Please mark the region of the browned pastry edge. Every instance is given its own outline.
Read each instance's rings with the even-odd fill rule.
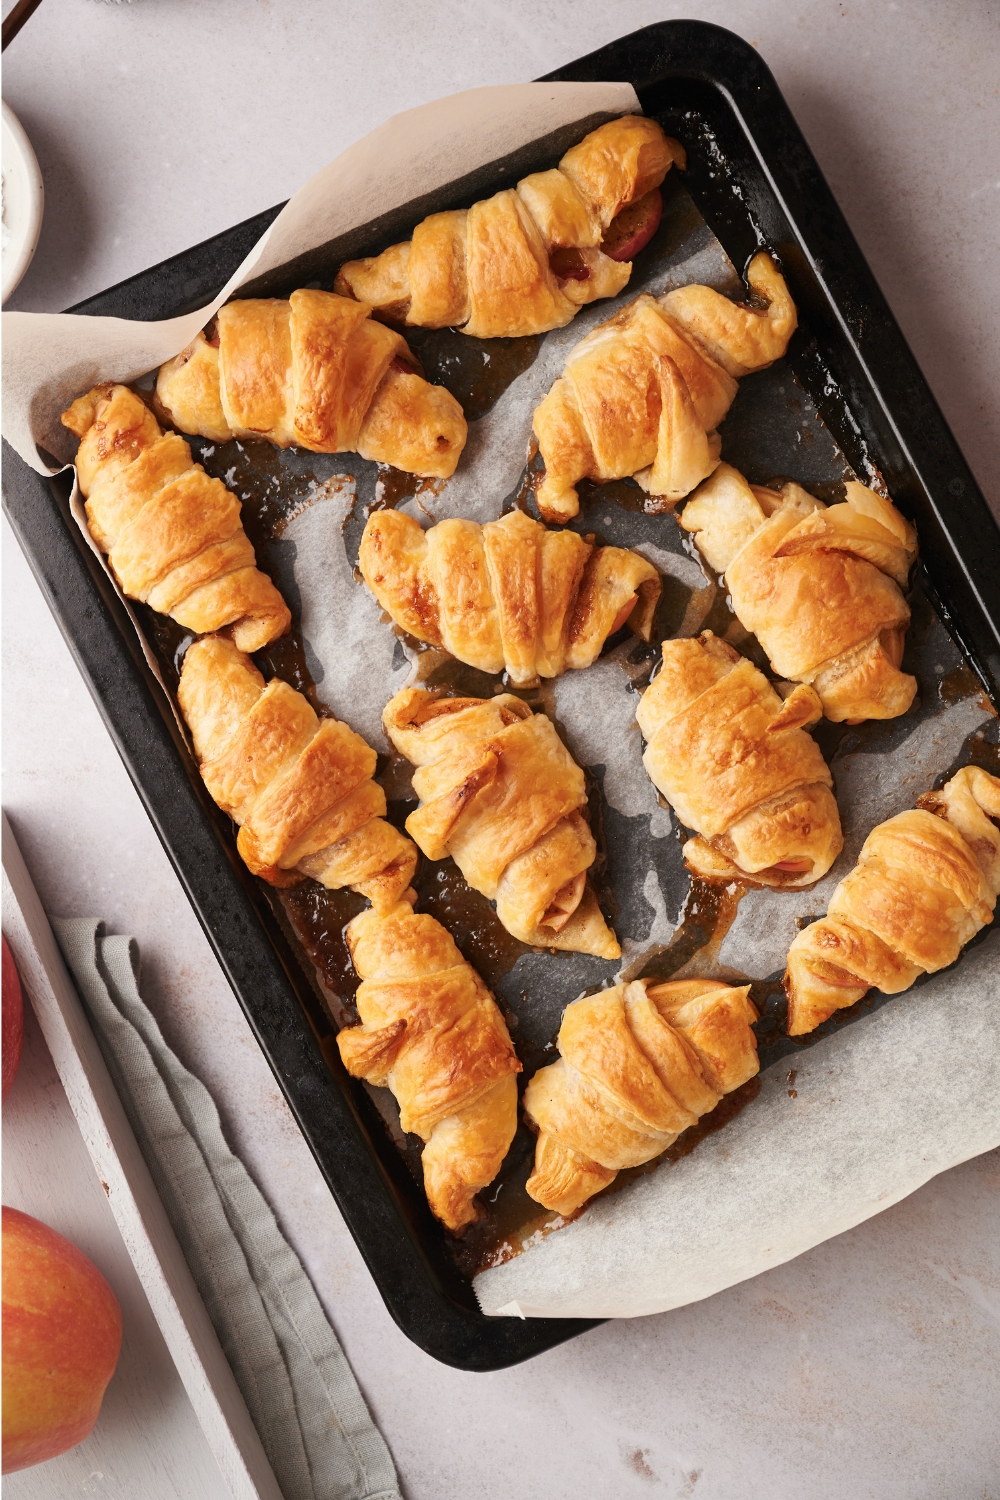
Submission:
[[[178,704],[191,731],[201,775],[214,801],[240,826],[237,847],[251,870],[274,886],[294,885],[307,876],[332,889],[348,887],[366,896],[379,911],[393,907],[408,885],[416,867],[417,851],[412,842],[385,820],[386,793],[373,779],[377,756],[362,738],[339,720],[318,717],[306,698],[277,677],[267,684],[249,657],[221,636],[196,640],[185,655],[178,690]]]
[[[164,433],[139,394],[122,385],[107,381],[76,400],[62,416],[62,423],[81,440],[75,462],[90,531],[126,596],[142,600],[196,634],[227,632],[242,650],[255,651],[288,631],[291,613],[269,577],[258,569],[253,548],[242,527],[240,502],[228,488],[193,462],[189,445],[174,433]]]
[[[759,1015],[748,997],[749,985],[737,989],[719,981],[703,979],[656,983],[645,979],[621,984],[571,1003],[564,1013],[558,1039],[560,1061],[539,1070],[529,1082],[524,1098],[525,1117],[538,1134],[533,1171],[526,1186],[530,1196],[547,1208],[568,1217],[625,1168],[638,1166],[659,1156],[685,1130],[760,1070],[752,1025]]]
[[[338,1032],[338,1048],[347,1071],[373,1085],[390,1087],[400,1106],[400,1128],[424,1139],[422,1160],[425,1189],[431,1210],[455,1234],[482,1215],[475,1196],[494,1179],[515,1133],[517,1121],[517,1075],[522,1069],[494,998],[473,968],[464,960],[447,931],[431,915],[414,913],[415,892],[409,890],[385,912],[365,911],[345,929],[348,948],[362,982],[355,997],[362,1025]]]
[[[917,806],[876,826],[866,840],[854,869],[840,883],[831,898],[826,916],[802,929],[789,949],[784,982],[788,1000],[788,1034],[808,1034],[839,1009],[856,1004],[873,986],[890,995],[906,991],[923,972],[936,972],[954,962],[973,935],[991,922],[1000,884],[1000,780],[978,766],[965,766],[939,791],[920,798]]]

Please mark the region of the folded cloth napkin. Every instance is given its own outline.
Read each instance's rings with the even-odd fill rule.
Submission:
[[[392,1458],[370,1415],[352,1371],[299,1260],[282,1235],[270,1209],[242,1163],[227,1147],[212,1096],[171,1051],[138,991],[139,955],[134,939],[108,935],[100,920],[55,918],[52,923],[135,1134],[286,1500],[400,1500]]]

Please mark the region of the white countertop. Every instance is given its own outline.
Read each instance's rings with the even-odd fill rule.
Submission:
[[[1000,1471],[995,1409],[1000,1379],[1000,1301],[996,1230],[1000,1164],[996,1153],[949,1172],[877,1219],[760,1278],[676,1313],[604,1326],[515,1370],[473,1376],[437,1365],[400,1335],[384,1308],[196,921],[15,542],[4,525],[5,806],[46,907],[59,915],[98,915],[142,944],[145,994],[177,1052],[214,1092],[227,1130],[309,1270],[393,1453],[408,1500],[664,1496],[745,1500],[982,1500]],[[1000,229],[1000,122],[996,19],[990,8],[917,0],[897,4],[723,0],[684,5],[576,0],[385,1],[367,6],[348,0],[137,0],[130,6],[87,0],[45,0],[4,56],[4,94],[32,139],[46,183],[46,216],[37,256],[8,308],[56,311],[287,196],[327,159],[391,112],[462,87],[532,78],[645,23],[692,14],[731,27],[758,45],[810,141],[972,466],[1000,514],[1000,403],[996,402],[1000,288],[994,264]],[[7,1109],[7,1199],[73,1235],[67,1201],[30,1168],[42,1151],[69,1158],[75,1126],[34,1040],[31,1065]],[[130,1495],[108,1420],[78,1453],[7,1482],[14,1500],[62,1494]],[[136,1385],[145,1430],[187,1423],[169,1369],[157,1362],[155,1327],[148,1337],[160,1405]],[[92,1204],[76,1236],[112,1277],[116,1256]],[[215,1498],[193,1449],[190,1474],[162,1492]],[[24,1090],[43,1077],[50,1127],[36,1130]],[[133,1400],[124,1367],[108,1395],[117,1412]],[[136,1423],[117,1421],[122,1465]]]

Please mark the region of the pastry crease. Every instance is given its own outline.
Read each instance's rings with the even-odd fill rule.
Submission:
[[[125,386],[106,382],[78,399],[62,416],[62,423],[81,440],[75,464],[91,535],[104,553],[126,596],[143,601],[194,633],[227,631],[241,650],[256,651],[288,631],[291,614],[271,580],[257,568],[254,550],[242,527],[240,503],[224,484],[193,462],[189,445],[176,433],[164,433],[140,397]]]
[[[349,726],[330,718],[319,718],[305,697],[277,678],[266,684],[253,662],[230,641],[216,636],[196,641],[185,654],[177,698],[191,733],[202,776],[213,800],[240,825],[237,846],[252,872],[275,885],[295,884],[307,875],[331,889],[352,888],[368,898],[378,912],[391,909],[408,887],[416,866],[417,851],[412,842],[385,820],[385,792],[373,780],[377,755]]]
[[[383,912],[368,910],[355,917],[346,930],[348,946],[361,982],[355,998],[362,1025],[341,1031],[336,1039],[347,1071],[375,1085],[390,1087],[400,1106],[400,1125],[426,1142],[422,1157],[425,1190],[432,1211],[454,1233],[481,1216],[473,1199],[496,1175],[516,1131],[518,1061],[506,1027],[491,993],[460,953],[446,930],[430,915],[413,913],[413,890]]]
[[[702,1115],[713,1110],[721,1098],[758,1073],[757,1042],[751,1027],[759,1014],[749,998],[749,986],[734,988],[712,980],[687,980],[660,984],[640,979],[573,1002],[564,1013],[557,1043],[561,1060],[536,1072],[523,1096],[526,1119],[539,1132],[533,1170],[527,1184],[528,1195],[547,1208],[568,1217],[613,1180],[619,1171],[646,1163],[663,1152]]]
[[[795,937],[788,954],[784,984],[788,997],[788,1030],[791,1035],[807,1034],[841,1008],[855,1004],[873,986],[890,995],[907,990],[922,972],[936,972],[954,962],[972,937],[991,921],[1000,887],[1000,780],[979,767],[966,765],[939,791],[921,796],[916,807],[879,824],[866,839],[854,869],[840,882],[830,901],[827,916],[807,926]]]

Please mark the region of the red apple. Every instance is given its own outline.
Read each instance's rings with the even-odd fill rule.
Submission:
[[[32,1466],[70,1449],[87,1437],[97,1420],[104,1392],[117,1365],[123,1325],[117,1299],[96,1266],[69,1241],[33,1217],[6,1206],[2,1208],[2,1302],[3,1324],[2,1381],[2,1466],[5,1473]]]
[[[5,1100],[18,1070],[23,1044],[23,1000],[20,982],[13,957],[4,937],[2,943],[2,1036],[0,1040],[0,1050],[2,1054],[2,1100]]]
[[[648,244],[659,226],[662,214],[662,195],[657,187],[635,202],[623,207],[610,224],[602,242],[601,249],[606,256],[619,262],[630,261]]]

